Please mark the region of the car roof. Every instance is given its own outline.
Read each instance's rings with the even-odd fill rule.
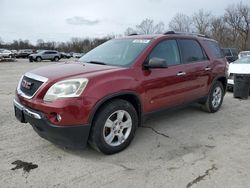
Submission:
[[[195,33],[187,33],[177,32],[175,33],[172,31],[168,32],[164,33],[166,34],[149,34],[147,35],[133,34],[119,38],[116,39],[150,39],[148,40],[163,38],[182,38],[199,39],[208,40],[210,41],[217,42],[217,41],[204,35]]]
[[[57,52],[59,51],[53,50],[42,50],[42,52]]]
[[[250,51],[240,51],[242,52],[238,52],[241,53],[250,53]]]

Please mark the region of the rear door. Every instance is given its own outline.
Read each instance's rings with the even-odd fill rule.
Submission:
[[[48,59],[53,59],[54,57],[54,52],[52,51],[50,51],[48,55]]]
[[[187,81],[186,82],[185,89],[187,96],[185,96],[185,100],[189,101],[197,99],[201,97],[204,97],[207,93],[207,87],[211,73],[211,65],[205,52],[198,41],[194,39],[178,39],[178,43],[180,50],[182,61],[185,65],[185,69],[184,70],[186,77]]]

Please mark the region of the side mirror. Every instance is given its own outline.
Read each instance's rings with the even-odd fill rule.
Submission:
[[[167,68],[168,66],[166,60],[161,58],[152,58],[147,62],[149,63],[145,63],[144,66],[146,68]]]

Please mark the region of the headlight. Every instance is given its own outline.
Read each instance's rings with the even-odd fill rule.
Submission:
[[[78,78],[80,79],[75,79],[65,80],[58,82],[51,86],[47,92],[44,97],[44,101],[53,101],[60,98],[66,98],[75,97],[79,97],[85,88],[88,82],[88,79],[84,78]]]

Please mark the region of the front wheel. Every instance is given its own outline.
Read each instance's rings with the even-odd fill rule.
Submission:
[[[221,82],[217,81],[216,81],[212,87],[209,94],[205,104],[203,105],[203,109],[208,112],[212,113],[217,112],[220,108],[222,104],[224,96],[224,88]]]
[[[36,57],[36,61],[39,62],[43,61],[42,60],[42,58],[40,57]]]
[[[31,57],[29,57],[29,62],[33,62],[33,58]]]
[[[113,154],[121,151],[129,145],[133,138],[135,134],[136,128],[138,125],[138,116],[136,111],[132,104],[125,100],[120,99],[116,99],[110,102],[109,102],[99,110],[92,126],[90,139],[89,142],[93,148],[106,154]]]

